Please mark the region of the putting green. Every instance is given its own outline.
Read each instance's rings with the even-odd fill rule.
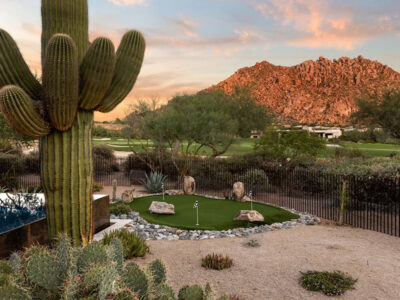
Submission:
[[[165,196],[165,202],[175,205],[175,215],[160,215],[150,214],[148,210],[153,201],[163,201],[163,196],[152,196],[135,199],[130,205],[133,210],[140,213],[140,216],[150,223],[164,225],[182,229],[217,230],[225,230],[234,228],[254,226],[265,224],[269,224],[287,221],[291,219],[297,219],[299,216],[288,211],[269,205],[258,203],[253,203],[253,209],[261,213],[265,219],[265,223],[251,223],[244,221],[234,221],[233,219],[240,210],[250,210],[252,204],[239,202],[228,200],[219,200],[196,196],[181,195],[179,196]],[[196,226],[196,209],[193,207],[196,200],[199,202],[199,226]]]

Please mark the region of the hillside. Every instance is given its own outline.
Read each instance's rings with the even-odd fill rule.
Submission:
[[[360,56],[354,59],[343,57],[332,61],[323,57],[315,61],[309,60],[293,67],[276,66],[264,61],[253,66],[240,69],[232,76],[213,87],[221,88],[230,93],[236,85],[250,83],[254,85],[253,92],[258,102],[271,108],[281,122],[285,122],[327,125],[325,124],[345,125],[349,123],[349,116],[356,108],[355,99],[365,93],[376,93],[381,94],[390,89],[400,87],[400,75],[389,67],[378,62],[369,60]]]

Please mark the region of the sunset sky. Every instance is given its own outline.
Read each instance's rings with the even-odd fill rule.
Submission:
[[[400,71],[400,0],[201,0],[89,0],[90,20],[90,40],[100,35],[110,37],[117,46],[123,33],[132,27],[142,31],[147,41],[147,48],[145,60],[139,79],[134,90],[120,107],[110,114],[96,114],[96,120],[110,120],[124,116],[132,103],[141,98],[158,98],[164,101],[177,94],[195,92],[225,79],[231,75],[238,69],[265,60],[278,65],[290,66],[309,59],[317,59],[320,55],[331,59],[343,56],[355,57],[361,54],[366,58],[377,60],[392,67],[395,71]],[[0,27],[8,31],[17,41],[25,58],[33,72],[40,74],[40,37],[41,31],[40,0],[1,0],[0,19]]]

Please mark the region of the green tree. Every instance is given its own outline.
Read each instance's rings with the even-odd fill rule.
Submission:
[[[10,126],[2,113],[0,111],[0,153],[20,153],[23,147],[28,147],[33,145],[34,139],[22,135],[18,133]]]
[[[394,139],[400,139],[400,91],[392,90],[387,92],[381,97],[374,95],[370,95],[357,99],[356,103],[359,110],[352,114],[353,120],[369,126],[378,126],[390,134]]]
[[[260,155],[264,156],[265,158],[280,161],[284,161],[289,158],[310,157],[315,157],[326,149],[326,143],[322,138],[315,134],[300,130],[281,131],[271,128],[265,132],[255,144],[255,152]]]

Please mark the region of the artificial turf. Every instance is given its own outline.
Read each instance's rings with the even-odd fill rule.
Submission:
[[[181,195],[179,196],[165,196],[165,202],[175,205],[175,215],[160,215],[150,214],[148,210],[153,201],[163,201],[163,196],[152,196],[135,199],[130,205],[133,210],[140,213],[140,216],[150,223],[155,224],[165,225],[181,229],[216,230],[225,230],[235,228],[252,226],[264,224],[269,224],[287,221],[291,219],[297,219],[299,216],[288,211],[269,205],[253,202],[253,209],[259,211],[264,217],[265,223],[251,223],[244,221],[234,221],[233,219],[240,210],[250,210],[251,205],[249,202],[243,203],[230,200],[219,200],[207,198],[199,196],[187,195]],[[196,226],[196,209],[192,208],[197,199],[199,203],[199,226]]]

